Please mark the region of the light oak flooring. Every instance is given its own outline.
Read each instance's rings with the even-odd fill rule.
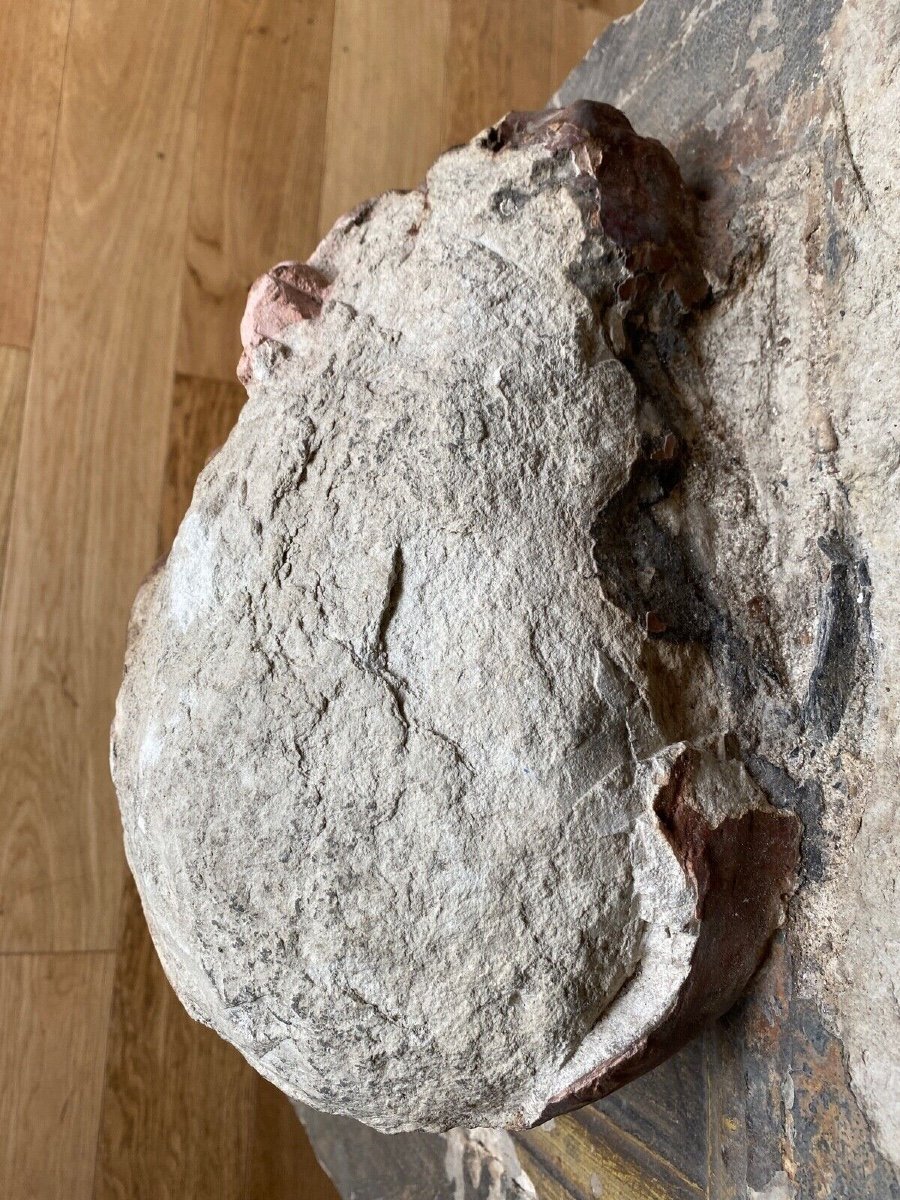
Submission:
[[[337,215],[375,191],[415,184],[440,148],[467,138],[511,107],[539,107],[610,19],[637,5],[630,0],[0,0],[0,1196],[2,1200],[333,1197],[286,1102],[228,1046],[186,1017],[160,971],[125,864],[106,744],[132,597],[144,572],[169,545],[207,453],[223,441],[243,401],[234,376],[243,299],[254,276],[280,258],[305,258]]]

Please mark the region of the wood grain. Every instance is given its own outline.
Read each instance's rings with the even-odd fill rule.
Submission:
[[[164,976],[150,938],[134,884],[129,877],[125,885],[122,931],[118,951],[93,1200],[181,1200],[242,1200],[255,1092],[255,1076],[235,1049],[188,1017]]]
[[[0,947],[7,950],[112,948],[122,873],[121,839],[107,763],[108,728],[120,673],[126,620],[137,584],[153,556],[175,346],[178,295],[196,122],[196,97],[206,0],[161,0],[153,5],[81,0],[73,15],[63,89],[45,257],[0,613],[0,790],[5,808],[0,837]]]
[[[256,1101],[245,1200],[338,1200],[338,1195],[331,1181],[319,1165],[303,1127],[288,1099],[264,1079],[256,1078]]]
[[[23,347],[30,346],[36,301],[50,181],[50,176],[71,0],[0,0],[0,44],[3,62],[0,74],[0,342]]]
[[[601,1195],[607,1200],[698,1200],[706,1195],[705,1189],[683,1176],[654,1150],[635,1139],[612,1122],[599,1117],[594,1109],[590,1108],[557,1119],[550,1124],[517,1136],[517,1141],[531,1158],[570,1195],[587,1197]]]
[[[178,366],[185,373],[232,380],[240,353],[239,324],[250,283],[264,270],[283,258],[308,258],[316,243],[332,38],[333,0],[212,0],[200,116],[200,132],[192,189]]]
[[[696,1039],[649,1074],[641,1077],[595,1105],[596,1119],[602,1123],[612,1123],[641,1145],[653,1147],[680,1174],[705,1189],[707,1181],[707,1120],[708,1116],[707,1077],[708,1064],[703,1039]]]
[[[103,1071],[102,1065],[113,971],[113,956],[107,953],[0,956],[0,1081],[0,1195],[6,1200],[85,1200],[90,1196]]]
[[[172,397],[168,445],[161,502],[157,551],[158,555],[167,554],[183,517],[190,503],[196,479],[208,458],[225,442],[247,398],[245,390],[236,380],[225,382],[180,375],[175,378]]]
[[[29,362],[29,353],[20,349],[0,346],[0,590],[4,573],[11,506],[17,467]]]
[[[528,1178],[534,1186],[538,1200],[598,1200],[603,1195],[602,1182],[584,1195],[575,1196],[565,1181],[556,1175],[552,1164],[538,1159],[536,1156],[520,1145],[517,1149],[517,1156]]]
[[[745,1084],[740,1049],[729,1034],[726,1022],[719,1021],[705,1032],[703,1039],[706,1063],[707,1123],[707,1188],[709,1200],[746,1200],[747,1154]],[[777,1070],[779,1079],[786,1077],[778,1069],[782,1064],[772,1065],[773,1075]]]
[[[554,8],[544,0],[452,0],[444,121],[444,143],[450,145],[466,141],[510,110],[543,107],[554,88],[551,59],[553,42]]]
[[[338,216],[372,195],[388,189],[414,187],[443,146],[443,111],[445,68],[450,18],[449,0],[336,0],[332,62],[329,86],[325,162],[321,193],[319,231],[325,233]]]

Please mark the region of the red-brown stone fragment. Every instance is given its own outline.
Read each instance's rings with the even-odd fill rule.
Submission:
[[[609,105],[582,99],[564,108],[510,113],[490,132],[488,144],[495,150],[541,145],[555,152],[572,153],[579,174],[594,182],[594,197],[603,232],[624,251],[626,265],[635,278],[635,287],[627,283],[620,291],[621,300],[636,298],[651,285],[657,284],[665,291],[674,291],[686,310],[698,306],[708,294],[708,284],[702,267],[695,223],[695,210],[674,158],[660,142],[637,134],[624,114]]]
[[[319,314],[329,282],[321,273],[307,264],[293,261],[283,261],[255,280],[250,290],[240,328],[241,339],[244,350],[237,372],[240,380],[246,385],[250,378],[249,352],[266,340],[277,340],[284,329],[300,320],[314,318]]]
[[[801,827],[793,813],[772,809],[750,809],[741,816],[729,816],[713,827],[692,804],[692,781],[700,761],[696,749],[686,749],[675,761],[654,805],[659,823],[695,893],[699,934],[688,975],[667,1017],[646,1036],[615,1059],[603,1063],[549,1101],[541,1117],[542,1121],[600,1099],[662,1062],[702,1028],[733,1005],[766,955],[783,903],[795,888]]]

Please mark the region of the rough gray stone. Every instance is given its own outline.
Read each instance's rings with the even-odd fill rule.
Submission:
[[[443,1135],[432,1133],[405,1133],[386,1135],[346,1117],[328,1116],[298,1102],[296,1108],[319,1160],[325,1164],[338,1192],[343,1196],[377,1196],[384,1200],[399,1200],[415,1195],[434,1200],[537,1200],[537,1191],[517,1155],[511,1136],[502,1130],[454,1128]]]
[[[728,688],[752,769],[768,791],[804,820],[803,872],[785,933],[790,966],[778,988],[794,997],[784,1018],[779,1055],[751,1024],[738,1030],[747,1058],[795,1099],[764,1138],[750,1130],[748,1184],[760,1191],[783,1167],[797,1195],[900,1197],[900,944],[898,784],[900,777],[900,377],[896,365],[900,317],[900,4],[876,0],[648,0],[633,17],[610,28],[561,88],[556,103],[592,96],[621,106],[640,132],[665,140],[700,202],[705,260],[713,282],[711,302],[692,325],[693,367],[673,372],[692,452],[673,517],[702,577],[715,580],[733,635],[713,655],[721,679],[743,644],[751,667]],[[759,1123],[772,1094],[761,1090],[762,1102],[748,1102],[748,1121]]]
[[[227,444],[205,469],[167,561],[146,583],[136,603],[111,755],[131,864],[163,965],[189,1011],[233,1042],[262,1073],[297,1100],[387,1129],[525,1125],[607,1091],[653,1063],[734,998],[754,968],[779,917],[797,846],[795,819],[772,809],[735,756],[712,675],[686,659],[684,713],[661,724],[647,656],[681,658],[681,624],[713,613],[664,536],[637,531],[643,555],[635,568],[622,552],[625,509],[663,503],[677,473],[678,443],[662,410],[622,362],[635,338],[676,331],[683,312],[705,295],[687,202],[673,160],[655,143],[641,142],[612,110],[584,108],[559,116],[521,115],[439,159],[418,191],[386,194],[339,223],[307,265],[282,264],[255,286],[243,328],[249,400]]]

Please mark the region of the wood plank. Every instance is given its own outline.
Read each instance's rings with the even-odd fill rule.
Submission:
[[[23,347],[30,346],[36,301],[64,58],[72,0],[0,0],[0,43],[4,68],[0,74],[0,342]]]
[[[0,1080],[0,1130],[0,1195],[6,1200],[40,1200],[63,1197],[67,1200],[85,1200],[90,1194],[103,1073],[102,1065],[113,972],[113,955],[103,952],[87,954],[0,956]]]
[[[593,43],[612,21],[635,10],[639,5],[639,0],[555,0],[552,63],[553,82],[550,92],[554,91],[563,81],[566,76],[585,56]]]
[[[338,216],[370,196],[389,189],[415,187],[443,146],[443,114],[445,62],[449,32],[450,0],[341,0],[337,0],[329,91],[324,176],[322,183],[319,230],[326,233]]]
[[[573,1191],[570,1184],[555,1172],[553,1164],[539,1159],[522,1145],[518,1145],[516,1149],[521,1166],[533,1184],[539,1200],[593,1200],[597,1200],[602,1194],[602,1182],[592,1181],[596,1190],[589,1191],[586,1197]]]
[[[11,505],[17,468],[29,362],[28,351],[0,345],[0,589],[3,581]]]
[[[135,886],[129,876],[124,887],[122,931],[118,950],[93,1200],[157,1200],[161,1197],[189,1197],[193,1200],[242,1200],[253,1102],[255,1098],[255,1076],[240,1054],[211,1031],[191,1021],[167,982],[152,945]]]
[[[319,1165],[302,1124],[288,1099],[264,1079],[256,1077],[256,1099],[247,1184],[244,1194],[247,1200],[338,1200],[338,1194],[331,1181]]]
[[[108,768],[108,728],[120,674],[126,622],[135,589],[153,556],[167,427],[206,0],[161,0],[154,4],[123,4],[118,0],[81,0],[73,14],[63,88],[45,255],[0,616],[0,790],[5,808],[0,837],[0,946],[4,949],[94,949],[114,946],[123,861],[119,826]]]
[[[196,479],[208,458],[224,443],[247,397],[245,390],[235,379],[229,382],[209,380],[180,375],[175,378],[172,399],[169,440],[159,521],[158,555],[167,554],[180,523],[190,503]]]
[[[200,116],[199,136],[192,190],[178,362],[179,371],[231,381],[240,355],[239,324],[250,284],[264,269],[285,258],[307,259],[316,243],[333,21],[333,0],[212,0]]]
[[[512,109],[543,108],[555,85],[552,69],[554,10],[545,0],[452,0],[449,48],[447,62],[444,140],[447,145],[464,142]]]
[[[740,1044],[729,1027],[731,1020],[727,1018],[715,1023],[703,1033],[707,1080],[707,1137],[708,1145],[707,1188],[709,1200],[745,1200],[747,1189],[747,1136],[746,1084]]]

